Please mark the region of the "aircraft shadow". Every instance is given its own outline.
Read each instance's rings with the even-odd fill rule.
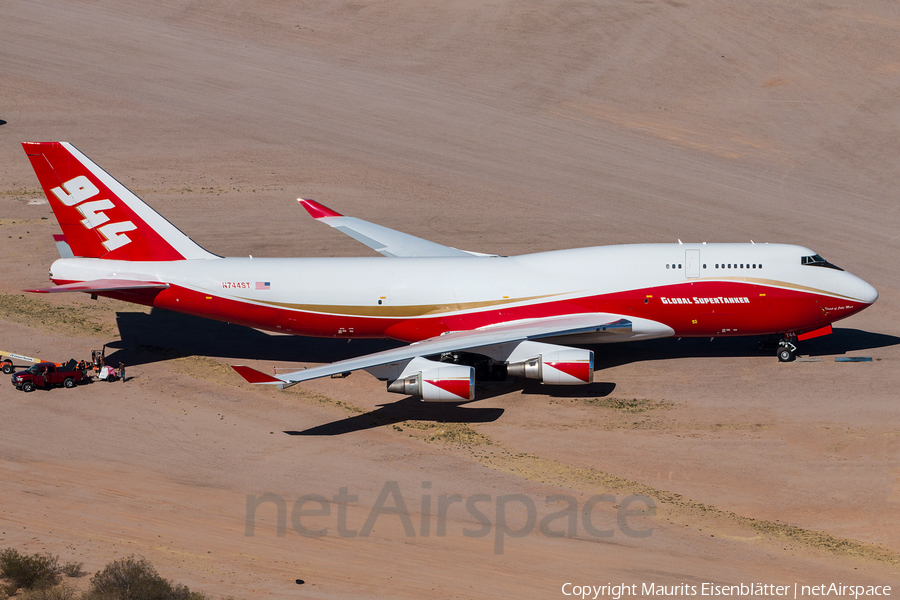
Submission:
[[[388,340],[342,340],[327,338],[311,338],[273,334],[246,327],[154,308],[150,314],[135,312],[117,312],[117,323],[121,340],[107,345],[107,361],[109,365],[122,362],[128,366],[146,364],[194,355],[243,360],[250,359],[277,362],[331,362],[401,346],[400,342]]]
[[[125,363],[128,367],[193,355],[289,362],[331,362],[404,345],[390,340],[341,340],[270,334],[249,328],[155,308],[149,314],[134,312],[116,313],[121,340],[108,345],[114,351],[106,357],[109,364]],[[423,403],[418,398],[408,397],[393,403],[382,405],[374,411],[299,431],[285,431],[287,435],[308,436],[333,436],[394,424],[409,420],[455,423],[480,423],[496,421],[505,411],[501,408],[480,408],[461,403]],[[674,338],[595,346],[595,370],[637,362],[685,357],[730,357],[774,355],[774,348],[759,350],[759,339],[755,337],[730,338]],[[598,382],[583,386],[549,386],[534,381],[510,379],[498,382],[479,382],[476,395],[479,401],[516,393],[557,398],[605,397],[614,391],[616,383]],[[799,343],[799,354],[807,356],[839,355],[854,351],[870,350],[900,344],[900,337],[858,330],[835,328],[833,334]]]
[[[238,359],[253,359],[273,361],[326,363],[401,346],[403,343],[390,340],[344,340],[271,334],[246,327],[154,308],[149,314],[138,312],[118,312],[117,321],[121,340],[107,345],[114,352],[106,358],[111,365],[121,361],[129,366],[150,363],[194,355]],[[761,353],[774,355],[774,349],[759,350],[757,336],[710,339],[706,338],[672,338],[593,346],[596,370],[613,366],[648,360],[661,360],[680,357],[756,356]],[[799,354],[809,356],[841,355],[848,352],[881,348],[900,344],[900,337],[853,329],[835,328],[833,334],[799,343]],[[522,386],[523,393],[538,393],[546,395],[551,386],[527,385]],[[513,384],[505,393],[515,390]]]
[[[604,397],[610,395],[617,385],[613,382],[596,382],[585,385],[545,385],[533,380],[511,379],[501,382],[492,382],[476,383],[476,401],[484,400],[517,392],[523,395],[531,395],[555,398],[575,398]]]
[[[870,332],[854,329],[835,328],[833,334],[799,343],[799,354],[811,356],[839,355],[854,351],[872,350],[900,344],[900,337],[884,334]]]
[[[425,403],[414,397],[408,397],[394,403],[382,405],[374,411],[310,428],[302,431],[284,431],[287,435],[306,436],[334,436],[403,422],[409,420],[443,423],[482,423],[496,421],[505,411],[501,408],[484,408],[472,407],[467,403]],[[547,397],[579,398],[608,396],[615,388],[615,383],[594,383],[583,386],[542,386],[539,382],[529,381],[521,383],[510,381],[504,382],[490,382],[477,385],[476,402],[519,391],[523,394],[536,395]]]
[[[496,421],[505,411],[501,408],[485,408],[469,407],[455,403],[423,403],[418,398],[408,397],[393,403],[382,405],[374,411],[310,428],[302,431],[284,431],[287,435],[306,436],[329,436],[340,435],[394,424],[409,420],[430,421],[441,423],[483,423]]]
[[[736,337],[732,338],[716,338],[712,341],[708,338],[672,338],[593,346],[595,354],[595,370],[637,362],[688,357],[735,357],[768,355],[775,359],[775,345],[759,350],[759,337]],[[819,356],[842,355],[848,352],[871,350],[900,344],[900,337],[852,329],[841,329],[835,328],[833,334],[797,343],[799,356]]]

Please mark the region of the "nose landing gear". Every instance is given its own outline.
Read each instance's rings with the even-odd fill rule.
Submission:
[[[797,349],[795,345],[786,339],[780,341],[777,353],[777,355],[779,362],[790,362],[794,360]]]
[[[798,336],[794,332],[784,333],[782,338],[778,343],[777,355],[779,362],[790,362],[796,359],[797,346],[792,341],[799,340]]]
[[[829,324],[814,330],[804,331],[798,334],[796,331],[783,333],[781,338],[777,343],[777,355],[779,362],[790,362],[796,359],[797,348],[794,342],[800,342],[819,337],[828,335],[833,333],[832,326]],[[772,335],[761,337],[759,347],[761,351],[772,347],[772,343],[777,336]]]
[[[798,339],[796,335],[785,334],[779,338],[774,335],[765,336],[760,338],[759,347],[761,352],[771,351],[773,347],[776,349],[776,356],[780,362],[793,362],[796,358],[797,347],[793,342]]]

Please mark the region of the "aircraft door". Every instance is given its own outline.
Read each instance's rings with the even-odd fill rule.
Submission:
[[[700,277],[700,250],[696,249],[685,250],[685,276],[688,278],[696,278]]]

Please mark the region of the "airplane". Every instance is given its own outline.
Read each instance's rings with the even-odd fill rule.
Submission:
[[[206,251],[68,142],[25,142],[23,146],[63,232],[55,236],[61,257],[52,264],[49,275],[54,287],[26,291],[43,293],[82,292],[280,333],[331,338],[388,338],[408,345],[275,376],[239,364],[232,367],[249,382],[282,388],[313,379],[364,370],[387,382],[387,390],[433,402],[465,402],[475,399],[475,374],[519,377],[553,385],[589,384],[594,380],[594,352],[571,344],[588,345],[672,337],[780,336],[777,357],[783,363],[795,359],[796,342],[831,333],[831,324],[869,307],[879,296],[874,287],[802,246],[764,243],[683,243],[614,245],[505,256],[455,249],[342,214],[309,199],[298,200],[312,218],[348,235],[384,256],[341,258],[224,258]]]

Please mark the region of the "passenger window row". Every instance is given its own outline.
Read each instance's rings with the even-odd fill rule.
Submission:
[[[763,264],[753,263],[718,263],[714,265],[716,269],[739,269],[737,268],[744,269],[744,268],[751,269],[761,269]],[[669,263],[664,266],[668,269],[682,269],[682,264]],[[703,263],[702,268],[707,269],[707,264]]]

